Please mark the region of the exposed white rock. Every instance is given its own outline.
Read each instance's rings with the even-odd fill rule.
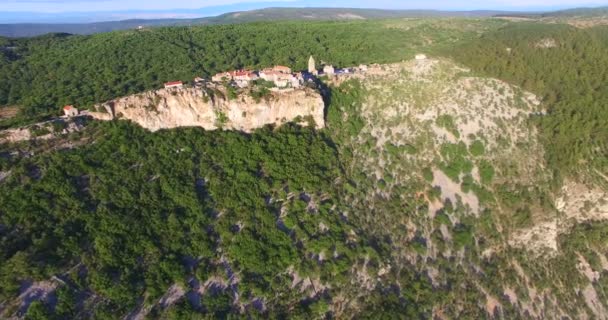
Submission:
[[[22,289],[16,302],[15,305],[18,306],[18,313],[22,313],[26,312],[31,304],[36,301],[49,302],[54,299],[52,296],[58,285],[57,282],[51,281],[41,281],[37,282],[34,282],[27,286]],[[2,304],[0,304],[0,318],[5,319],[19,319],[16,313],[13,317],[3,312],[12,312],[15,310],[2,310]]]
[[[442,196],[443,200],[448,199],[454,204],[457,204],[458,202],[462,202],[462,204],[469,208],[470,212],[476,215],[479,213],[479,207],[480,209],[479,201],[477,197],[474,193],[470,191],[466,193],[462,191],[460,184],[453,181],[441,170],[433,170],[433,177],[434,175],[433,185],[441,187]]]
[[[556,40],[552,38],[544,38],[537,42],[535,45],[536,48],[545,49],[554,48],[558,45]]]
[[[32,138],[32,134],[28,128],[17,128],[13,129],[8,129],[1,132],[0,133],[0,142],[7,142],[12,143],[16,142],[29,140]]]
[[[555,207],[561,214],[550,220],[542,221],[530,228],[517,231],[513,236],[509,243],[514,246],[525,248],[531,251],[540,252],[546,252],[542,249],[550,249],[549,253],[555,253],[558,249],[557,239],[559,235],[568,231],[574,223],[582,223],[588,221],[597,221],[608,220],[608,192],[597,186],[591,187],[581,183],[573,181],[566,181],[563,186],[560,193],[555,201]]]
[[[508,298],[509,302],[513,305],[517,305],[518,301],[518,297],[516,293],[512,288],[508,287],[507,286],[504,290],[504,295]]]
[[[11,172],[12,171],[0,171],[0,182],[1,182],[6,179],[6,178],[10,176]]]
[[[248,132],[269,124],[280,125],[298,118],[302,119],[302,124],[306,124],[305,118],[309,116],[313,119],[317,128],[324,128],[324,103],[320,94],[314,90],[306,89],[272,92],[266,99],[262,99],[257,102],[249,94],[243,93],[232,99],[224,98],[225,94],[217,94],[212,97],[208,96],[199,88],[184,88],[180,89],[165,89],[151,91],[126,97],[95,106],[97,110],[103,110],[110,106],[113,111],[113,115],[102,112],[94,112],[90,115],[99,120],[109,120],[113,118],[128,119],[152,131],[181,127],[201,127],[207,130],[224,129],[238,130]]]
[[[174,304],[175,303],[184,296],[186,292],[185,291],[181,286],[177,284],[173,284],[159,301],[159,305],[164,309]]]
[[[8,129],[0,132],[0,143],[14,143],[31,140],[48,140],[56,137],[62,134],[66,134],[79,131],[83,129],[83,124],[69,120],[52,120],[50,121],[42,122],[23,127]],[[53,124],[56,121],[65,123],[65,128],[60,132],[55,132]],[[37,135],[33,132],[37,130],[43,131],[46,133]]]
[[[509,240],[509,244],[515,247],[520,247],[535,252],[554,252],[558,250],[557,238],[559,233],[557,222],[556,220],[539,223],[531,228],[519,230],[513,234]]]
[[[577,253],[578,259],[579,261],[577,265],[577,268],[581,274],[585,276],[590,282],[594,282],[600,279],[600,274],[598,271],[594,271],[593,269],[587,260],[579,253]]]
[[[608,312],[602,303],[601,300],[592,284],[589,284],[583,291],[583,295],[585,302],[589,308],[593,313],[596,319],[604,320],[608,319]]]
[[[563,213],[564,213],[567,219],[574,219],[578,222],[584,222],[590,220],[598,221],[608,219],[608,192],[605,191],[598,187],[590,187],[583,184],[571,181],[567,181],[562,188],[561,193],[555,203],[556,208]]]

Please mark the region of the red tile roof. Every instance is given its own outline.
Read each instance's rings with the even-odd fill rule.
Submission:
[[[180,81],[176,81],[172,82],[169,82],[165,83],[165,86],[169,86],[180,85],[184,84]]]
[[[255,75],[250,71],[246,70],[235,70],[237,71],[233,71],[229,72],[233,77],[244,76],[251,76]]]
[[[74,107],[71,105],[67,105],[62,109],[66,110],[70,110]]]

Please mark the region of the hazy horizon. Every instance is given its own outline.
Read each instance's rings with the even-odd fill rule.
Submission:
[[[145,1],[139,0],[129,2],[114,0],[7,0],[0,4],[0,23],[78,23],[125,20],[130,19],[183,19],[209,17],[231,12],[253,10],[273,7],[296,8],[349,8],[403,10],[473,11],[480,10],[533,12],[558,10],[583,7],[596,7],[608,5],[608,1],[595,1],[579,2],[575,1],[535,0],[524,1],[520,0],[455,1],[447,0],[428,2],[416,0],[401,1],[393,0],[383,0],[375,1],[372,6],[368,3],[360,0],[350,1],[340,0],[329,3],[317,0],[276,1],[266,2],[255,0],[233,0],[191,1],[175,5],[166,1],[152,0]]]

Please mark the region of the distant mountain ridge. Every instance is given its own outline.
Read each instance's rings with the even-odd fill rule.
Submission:
[[[544,17],[575,17],[579,16],[583,17],[587,17],[608,16],[608,5],[603,7],[593,8],[576,8],[545,13],[541,15]]]
[[[496,16],[513,16],[529,18],[576,18],[574,17],[588,18],[608,16],[608,5],[603,7],[591,8],[575,8],[556,11],[547,12],[539,13],[522,13],[518,14],[508,13],[507,14],[501,13]]]
[[[499,16],[520,16],[533,17],[596,15],[603,15],[608,14],[608,7],[596,8],[583,8],[543,13],[529,13],[485,10],[469,11],[410,10],[361,9],[357,8],[280,8],[276,7],[246,11],[239,11],[222,14],[217,16],[188,19],[131,19],[127,20],[85,23],[26,23],[0,24],[0,36],[11,37],[30,37],[50,33],[90,34],[120,30],[134,29],[140,27],[178,26],[241,23],[261,21],[296,20],[342,20],[365,19],[411,18],[432,17],[464,17],[477,18]]]
[[[394,10],[372,9],[342,8],[267,8],[255,10],[231,12],[216,16],[191,19],[135,19],[116,21],[85,23],[68,23],[64,24],[46,23],[28,23],[0,24],[0,36],[11,37],[30,37],[50,33],[92,34],[120,30],[133,29],[140,26],[147,27],[170,26],[181,26],[217,24],[242,23],[260,21],[295,20],[341,20],[364,19],[412,18],[421,17],[489,17],[499,14],[507,14],[507,12],[495,11],[447,11],[425,10]]]

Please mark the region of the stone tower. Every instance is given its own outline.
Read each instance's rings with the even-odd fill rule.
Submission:
[[[316,63],[313,57],[314,56],[310,56],[308,64],[308,72],[312,74],[316,74],[317,72],[316,67]]]

